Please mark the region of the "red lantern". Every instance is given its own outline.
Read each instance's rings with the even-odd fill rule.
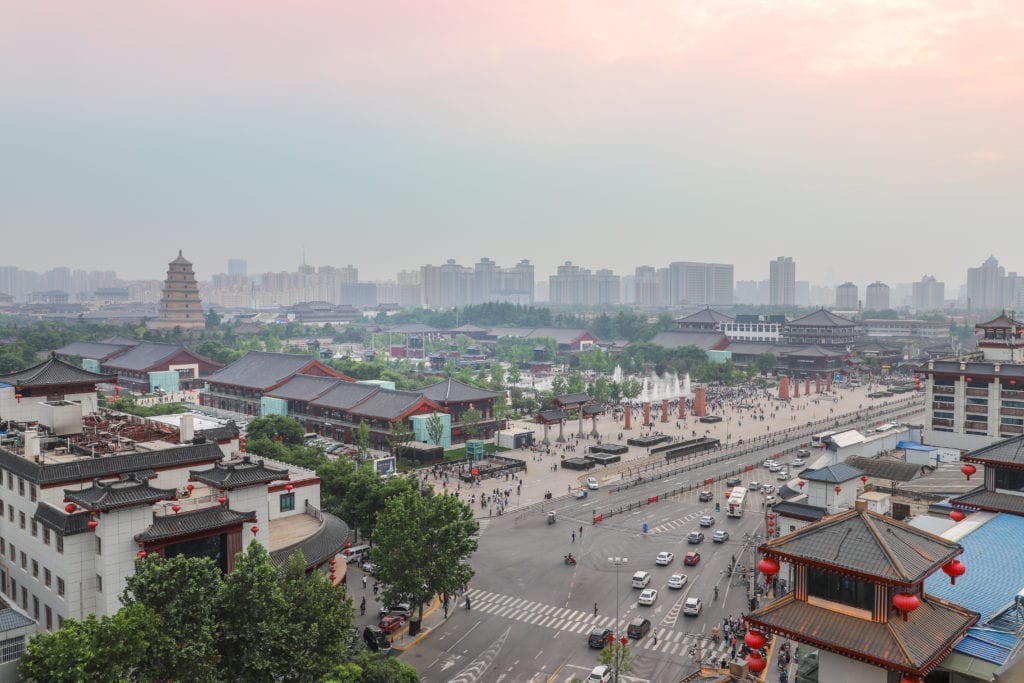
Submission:
[[[171,509],[172,509],[175,514],[179,513],[181,509],[181,506],[177,504],[174,504]]]
[[[779,563],[773,558],[766,557],[759,561],[757,566],[759,571],[760,571],[767,576],[772,576],[778,573],[780,569]]]
[[[291,492],[293,489],[294,488],[292,484],[288,484],[284,487],[287,492]]]
[[[195,488],[193,484],[188,484],[186,487],[187,490],[190,494],[194,489]]]
[[[471,469],[471,475],[476,476],[480,473],[479,472],[478,468],[475,467]]]
[[[750,671],[755,673],[759,673],[765,669],[767,664],[766,660],[759,654],[754,651],[747,656],[747,664]]]
[[[246,440],[244,437],[240,437],[239,442],[239,448],[240,452],[245,453],[246,451]]]
[[[259,527],[257,526],[253,526],[250,530],[253,536],[256,536],[259,531]]]
[[[892,599],[892,603],[895,608],[903,612],[903,620],[907,622],[909,612],[916,610],[921,605],[919,600],[915,595],[908,593],[900,592],[895,594]]]
[[[802,480],[801,479],[798,483],[798,485],[801,489],[805,486],[806,482]]]
[[[605,637],[610,646],[614,641],[614,635],[610,633]]]
[[[866,484],[868,480],[868,477],[865,475],[860,477],[862,484]]]
[[[955,521],[958,522],[962,521],[967,516],[962,511],[955,509],[949,513],[950,518]]]
[[[228,499],[227,497],[222,495],[217,499],[220,505],[224,505],[227,503]]]
[[[628,639],[624,636],[623,635],[620,639],[620,641],[621,645],[625,647],[628,643]]]
[[[760,650],[765,646],[766,640],[763,634],[755,630],[750,630],[744,637],[744,641],[751,650]]]
[[[957,559],[954,559],[942,566],[942,570],[950,577],[952,585],[955,585],[955,581],[958,576],[961,576],[965,573],[966,569],[965,565]]]
[[[769,520],[774,520],[776,515],[774,514],[776,513],[768,513],[767,517],[768,517]]]
[[[24,396],[20,393],[16,393],[15,396],[16,399],[19,404],[20,402],[23,397]]]
[[[99,524],[99,523],[96,519],[91,519],[87,525],[94,533]]]
[[[66,513],[71,514],[77,511],[77,505],[69,502],[65,507],[65,509]]]
[[[141,550],[137,552],[137,557],[140,559],[144,559],[147,557],[147,553],[145,550]]]
[[[965,464],[960,468],[961,472],[965,475],[967,480],[969,481],[971,476],[977,472],[976,467],[970,464]]]

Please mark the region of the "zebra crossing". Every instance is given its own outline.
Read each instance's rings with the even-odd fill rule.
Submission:
[[[695,512],[681,518],[667,522],[649,529],[648,534],[655,534],[667,532],[691,526],[693,521],[700,516],[703,512]]]
[[[472,588],[468,593],[471,599],[473,611],[509,619],[536,626],[553,629],[582,636],[587,634],[596,626],[615,629],[615,618],[601,615],[595,616],[589,612],[568,608],[562,608],[517,597]],[[633,647],[670,656],[676,655],[685,656],[693,655],[700,656],[702,660],[709,658],[717,659],[729,653],[731,645],[723,638],[716,644],[706,636],[659,629],[655,626],[658,633],[657,641],[650,635],[633,643]]]

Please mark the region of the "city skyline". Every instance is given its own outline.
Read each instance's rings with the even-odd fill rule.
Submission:
[[[641,11],[612,2],[560,2],[470,5],[414,2],[264,5],[182,3],[158,7],[108,0],[85,7],[21,3],[5,8],[0,26],[0,64],[32,66],[0,70],[6,103],[0,119],[2,225],[13,264],[37,272],[74,260],[133,279],[158,278],[168,254],[184,248],[202,280],[221,270],[229,257],[246,258],[251,273],[291,269],[306,252],[326,264],[357,264],[364,279],[377,281],[428,262],[531,259],[538,274],[552,274],[563,261],[622,274],[652,262],[733,263],[737,279],[768,279],[768,255],[786,254],[799,264],[799,278],[813,282],[892,282],[914,261],[952,288],[1019,229],[1024,55],[1015,36],[1024,8],[1015,2],[826,2],[644,3]]]

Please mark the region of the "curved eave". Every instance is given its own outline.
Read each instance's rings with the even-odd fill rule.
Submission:
[[[294,553],[301,550],[305,561],[307,571],[322,565],[343,551],[350,534],[350,528],[340,519],[327,513],[322,513],[323,521],[320,526],[313,534],[302,540],[270,553],[271,562],[277,567],[285,565]]]

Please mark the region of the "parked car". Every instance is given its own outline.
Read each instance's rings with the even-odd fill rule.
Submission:
[[[667,584],[668,588],[673,589],[681,589],[685,584],[688,578],[683,574],[677,573],[670,576]]]
[[[388,607],[382,606],[380,610],[379,616],[382,617],[390,615],[396,615],[408,619],[412,613],[412,608],[410,603],[403,602],[398,604],[393,607]]]
[[[774,461],[769,459],[770,460],[767,460],[763,461],[762,466],[766,468],[770,469],[775,465]]]
[[[387,636],[378,626],[372,625],[367,625],[363,632],[363,639],[369,649],[375,652],[379,652],[385,655],[391,653],[391,644]]]
[[[691,551],[687,553],[684,558],[684,564],[688,566],[696,566],[699,562],[701,558],[700,553]]]
[[[683,610],[683,614],[687,616],[699,616],[702,606],[701,598],[693,597],[688,597],[684,603]]]
[[[653,605],[657,598],[658,592],[656,589],[648,588],[642,591],[638,599],[638,604],[648,606]]]
[[[713,526],[715,522],[715,518],[710,515],[702,515],[699,521],[699,525],[702,527],[708,527]]]
[[[719,529],[714,532],[712,539],[714,543],[723,543],[729,540],[729,533],[723,529]]]
[[[690,544],[700,544],[704,539],[704,534],[700,531],[696,530],[690,532],[687,538],[687,542]]]
[[[599,485],[598,480],[594,477],[588,477],[586,481],[587,488],[591,490],[599,490]]]
[[[674,558],[674,554],[671,552],[663,551],[658,554],[656,558],[656,564],[663,566],[670,564]]]
[[[611,682],[612,672],[611,668],[605,665],[597,665],[591,672],[586,680],[586,683],[607,683]]]
[[[708,502],[713,500],[713,495],[711,491],[706,489],[699,492],[699,502]]]
[[[606,646],[608,637],[613,634],[612,630],[605,627],[598,626],[593,628],[588,637],[588,646],[592,648],[596,648],[600,649]]]
[[[397,615],[387,615],[380,619],[378,626],[380,630],[387,634],[390,634],[399,629],[404,624],[406,620],[404,617]]]
[[[652,627],[651,621],[642,617],[635,617],[629,624],[627,628],[627,636],[634,639],[640,639],[649,633]]]
[[[770,472],[777,472],[783,468],[778,462],[771,461],[768,468]]]

